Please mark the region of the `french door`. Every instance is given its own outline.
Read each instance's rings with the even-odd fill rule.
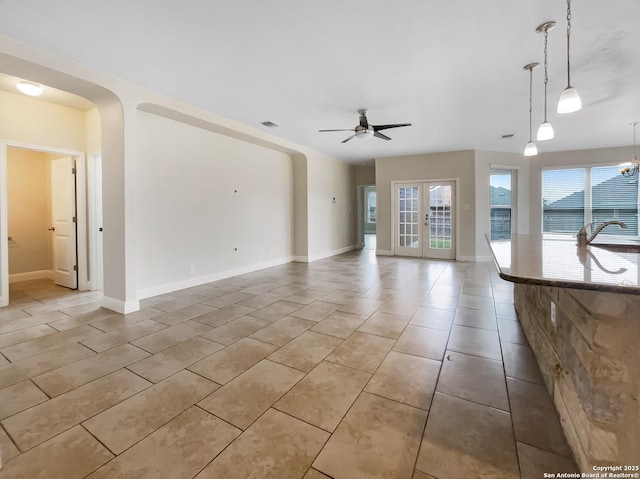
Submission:
[[[394,243],[396,255],[444,259],[455,259],[455,183],[447,181],[435,182],[396,184],[394,199],[395,206]]]

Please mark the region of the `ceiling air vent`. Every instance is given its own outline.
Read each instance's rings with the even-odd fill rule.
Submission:
[[[514,134],[506,134],[501,136],[502,140],[508,140],[513,138],[514,136]]]
[[[274,128],[279,126],[279,125],[271,121],[265,121],[261,122],[262,125],[269,128]]]

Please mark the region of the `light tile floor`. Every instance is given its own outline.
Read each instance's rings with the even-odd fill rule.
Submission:
[[[577,472],[534,359],[514,314],[511,284],[499,279],[492,265],[380,257],[367,249],[308,264],[293,263],[144,300],[141,311],[125,316],[100,308],[96,293],[76,293],[39,280],[11,285],[11,306],[0,309],[0,478],[265,478],[346,479],[368,478],[445,479],[470,478],[542,478],[544,472]]]

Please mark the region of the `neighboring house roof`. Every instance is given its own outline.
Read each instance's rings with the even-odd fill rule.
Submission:
[[[511,190],[502,187],[498,187],[490,186],[490,203],[492,206],[511,205]]]
[[[638,177],[627,178],[620,175],[616,176],[593,187],[592,192],[592,204],[597,205],[598,209],[603,208],[619,208],[627,206],[631,208],[637,207],[638,181]],[[584,190],[580,190],[544,206],[543,210],[557,210],[561,209],[568,210],[580,209],[584,208]]]

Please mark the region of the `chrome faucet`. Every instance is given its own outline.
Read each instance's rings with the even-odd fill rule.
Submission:
[[[580,231],[577,234],[577,242],[578,246],[585,246],[589,244],[594,240],[601,230],[610,225],[618,225],[621,229],[626,229],[627,225],[623,222],[619,221],[609,221],[603,223],[597,227],[595,231],[591,236],[587,238],[587,229],[594,223],[589,223],[582,227]]]

